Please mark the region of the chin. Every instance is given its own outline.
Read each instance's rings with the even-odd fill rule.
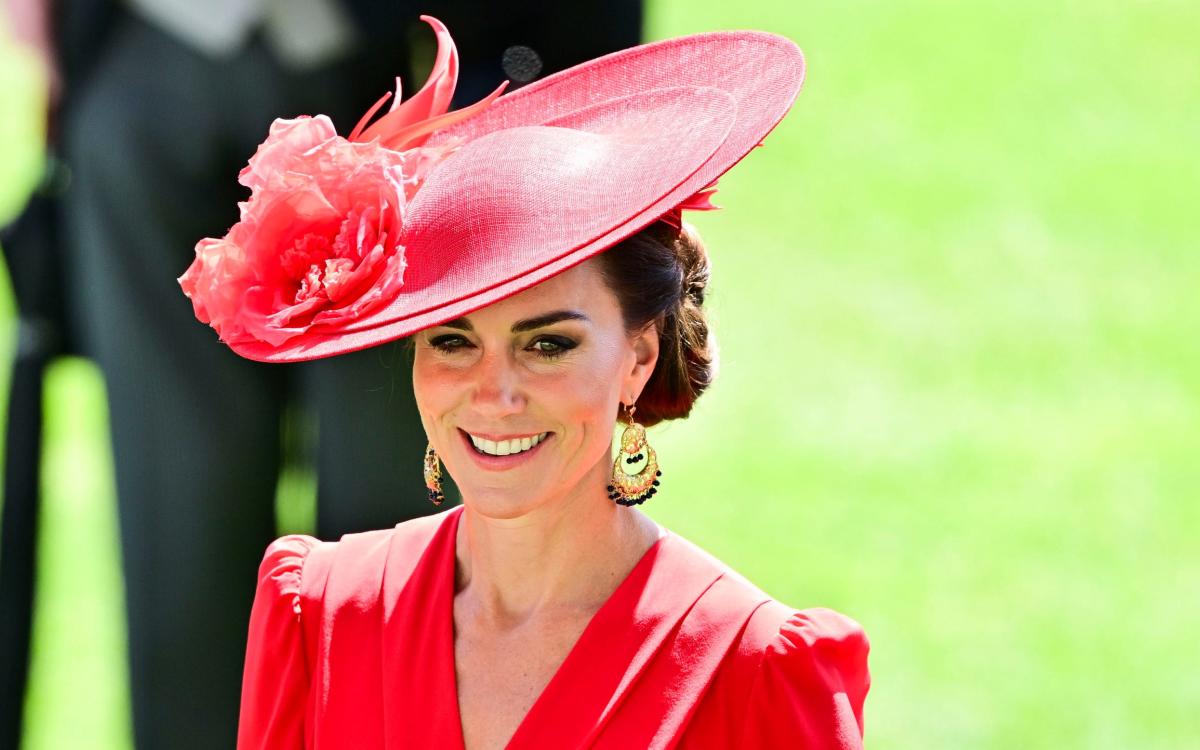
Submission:
[[[526,490],[510,488],[478,488],[464,487],[460,485],[464,505],[473,512],[489,518],[498,519],[511,519],[518,518],[544,504],[544,498],[534,497]]]

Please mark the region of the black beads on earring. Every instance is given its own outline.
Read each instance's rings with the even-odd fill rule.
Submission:
[[[645,428],[634,420],[635,407],[625,405],[628,423],[621,437],[621,449],[614,460],[610,483],[607,488],[609,498],[618,504],[626,506],[638,505],[644,502],[655,494],[660,483],[658,479],[663,474],[659,468],[655,451],[647,442]],[[646,462],[638,472],[631,474],[626,472],[619,461],[623,456],[627,466],[645,458]]]

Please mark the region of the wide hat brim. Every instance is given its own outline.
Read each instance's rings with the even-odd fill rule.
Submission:
[[[563,71],[500,98],[480,114],[434,134],[427,146],[463,138],[466,143],[431,172],[405,211],[403,237],[407,267],[402,287],[391,301],[359,319],[325,332],[315,325],[301,337],[276,346],[255,339],[229,342],[242,357],[265,362],[294,362],[334,356],[386,343],[465,315],[542,282],[633,235],[715,181],[755,148],[787,113],[802,85],[805,67],[801,50],[787,38],[762,31],[711,32],[648,44],[604,56]]]

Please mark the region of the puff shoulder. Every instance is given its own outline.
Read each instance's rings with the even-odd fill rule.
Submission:
[[[861,626],[853,619],[831,609],[813,608],[795,611],[783,620],[777,633],[767,643],[751,691],[740,747],[792,747],[816,750],[860,750],[863,742],[863,705],[870,683],[867,661],[869,642]]]
[[[301,629],[301,588],[304,565],[312,549],[322,543],[313,537],[301,535],[289,535],[272,542],[268,547],[259,568],[257,589],[251,613],[244,671],[237,750],[303,748],[303,715],[308,692],[309,678]]]

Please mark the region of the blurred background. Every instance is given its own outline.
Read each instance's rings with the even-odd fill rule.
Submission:
[[[719,186],[720,212],[688,215],[708,242],[714,265],[711,306],[722,354],[722,373],[689,420],[656,428],[650,436],[672,480],[645,510],[658,521],[716,554],[779,599],[797,607],[832,606],[861,621],[872,641],[873,686],[866,705],[866,742],[872,749],[1200,748],[1200,341],[1200,5],[1193,2],[857,0],[830,2],[651,0],[644,11],[646,40],[717,29],[759,28],[787,35],[804,48],[810,70],[792,115]],[[113,478],[102,376],[86,359],[61,358],[49,369],[33,657],[24,749],[132,747]],[[0,225],[15,215],[40,175],[45,89],[33,56],[0,34]],[[313,474],[300,471],[280,482],[281,532],[311,526]],[[14,307],[6,278],[0,288],[0,348],[9,360],[17,345]]]

